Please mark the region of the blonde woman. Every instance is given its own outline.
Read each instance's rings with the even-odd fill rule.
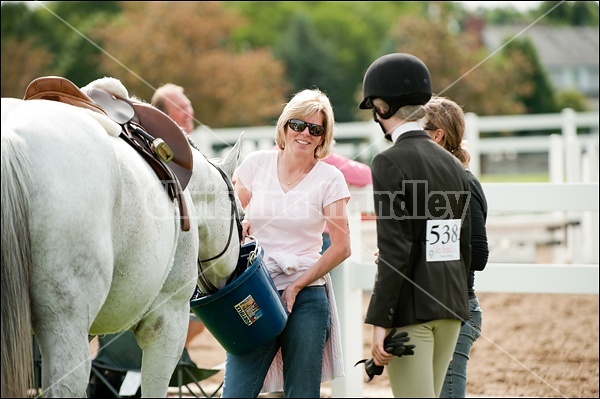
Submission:
[[[284,391],[284,397],[320,397],[320,383],[343,375],[343,367],[336,307],[329,272],[350,256],[350,241],[346,210],[350,195],[343,175],[339,169],[322,161],[332,151],[334,116],[329,98],[317,89],[300,91],[288,102],[278,120],[276,130],[277,149],[250,153],[236,171],[236,191],[245,210],[244,235],[251,234],[263,248],[265,265],[281,295],[289,315],[286,327],[276,339],[251,353],[240,355],[227,354],[223,397],[257,397],[260,392]],[[321,256],[322,232],[326,225],[329,229],[332,245]]]

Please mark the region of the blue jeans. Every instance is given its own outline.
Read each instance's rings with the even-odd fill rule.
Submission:
[[[327,248],[331,245],[331,242],[329,233],[324,233],[326,232],[322,233],[322,242],[323,240],[322,248],[320,253],[323,254]]]
[[[294,306],[283,331],[275,340],[249,353],[240,355],[233,355],[227,352],[224,385],[222,393],[222,398],[244,398],[257,397],[261,390],[268,370],[280,347],[282,352],[284,385],[284,397],[289,398],[293,397],[318,398],[320,394],[323,355],[325,343],[328,336],[330,325],[330,318],[327,294],[324,286],[313,286],[302,289],[297,296]]]
[[[482,312],[477,298],[469,299],[470,316],[468,322],[462,325],[457,343],[452,360],[449,365],[440,398],[466,398],[467,371],[467,364],[472,346],[479,337],[481,333],[482,319]]]

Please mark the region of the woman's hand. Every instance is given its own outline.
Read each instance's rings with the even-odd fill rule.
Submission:
[[[374,363],[378,366],[386,366],[393,359],[393,355],[385,351],[384,344],[385,337],[387,332],[385,328],[378,326],[374,326],[373,333],[372,347],[371,352]]]
[[[252,235],[250,226],[250,222],[248,220],[244,220],[241,222],[242,228],[242,245],[245,241],[246,237]]]
[[[289,314],[290,313],[291,313],[298,293],[299,293],[300,289],[293,284],[292,284],[287,287],[284,290],[282,294],[282,299],[285,306]]]

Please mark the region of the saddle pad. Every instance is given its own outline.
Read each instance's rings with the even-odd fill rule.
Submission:
[[[88,96],[105,111],[109,118],[121,125],[125,124],[131,120],[135,114],[135,110],[130,103],[107,92],[100,89],[92,88],[88,90]]]

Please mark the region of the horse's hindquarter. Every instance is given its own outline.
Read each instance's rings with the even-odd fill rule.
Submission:
[[[179,226],[174,205],[154,173],[135,151],[118,138],[110,137],[102,127],[84,111],[64,104],[43,100],[23,101],[3,123],[8,125],[26,141],[30,157],[33,185],[30,201],[33,270],[31,285],[34,328],[47,328],[54,323],[53,316],[59,308],[64,318],[84,319],[88,329],[95,318],[93,332],[104,333],[119,331],[140,320],[160,291],[172,265]]]
[[[32,187],[30,198],[30,224],[32,259],[34,267],[31,273],[31,288],[34,329],[46,328],[53,323],[52,309],[66,312],[65,317],[84,318],[83,310],[93,317],[105,298],[110,280],[112,264],[112,241],[110,235],[108,216],[114,205],[117,190],[113,184],[119,168],[112,166],[114,158],[106,134],[99,124],[82,111],[67,105],[43,100],[25,101],[11,111],[9,116],[3,120],[3,129],[11,129],[25,141],[31,165]],[[89,309],[83,309],[84,302],[90,305]]]

